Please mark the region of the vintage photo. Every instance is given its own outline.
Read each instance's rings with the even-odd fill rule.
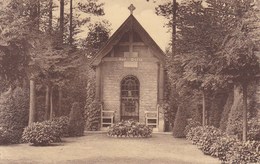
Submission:
[[[7,164],[208,164],[260,164],[260,1],[256,0],[0,0],[0,164]]]

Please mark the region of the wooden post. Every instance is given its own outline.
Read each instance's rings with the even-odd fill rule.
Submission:
[[[243,140],[244,142],[247,141],[247,130],[248,129],[247,125],[248,127],[247,122],[247,84],[245,83],[242,84],[243,96]]]
[[[36,79],[32,78],[30,80],[30,100],[29,115],[29,125],[36,121],[35,117],[36,115],[36,87],[35,80]]]
[[[97,66],[96,69],[96,91],[95,95],[96,101],[98,101],[99,102],[101,98],[100,95],[101,79],[100,81],[101,77],[101,73],[100,66]]]
[[[203,90],[202,94],[203,98],[202,96],[203,101],[202,99],[203,103],[202,101],[203,106],[202,115],[202,122],[203,128],[206,124],[206,102],[205,97],[205,93]]]
[[[48,83],[46,86],[45,101],[45,117],[44,115],[46,121],[47,119],[48,121],[50,114],[50,86]]]

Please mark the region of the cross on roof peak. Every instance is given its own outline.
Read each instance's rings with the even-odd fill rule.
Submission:
[[[132,15],[134,10],[136,9],[134,5],[132,3],[128,8],[130,11],[131,16]]]

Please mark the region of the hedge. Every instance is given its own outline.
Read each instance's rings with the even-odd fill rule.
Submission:
[[[140,123],[133,120],[129,120],[127,121],[123,121],[113,125],[108,129],[107,135],[113,137],[142,137],[144,138],[151,137],[152,133],[152,128],[149,127],[145,125]]]

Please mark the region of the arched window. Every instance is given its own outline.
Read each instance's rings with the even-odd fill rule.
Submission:
[[[133,119],[138,121],[139,119],[139,86],[140,88],[139,80],[134,76],[126,76],[121,82],[121,119],[124,120]]]

